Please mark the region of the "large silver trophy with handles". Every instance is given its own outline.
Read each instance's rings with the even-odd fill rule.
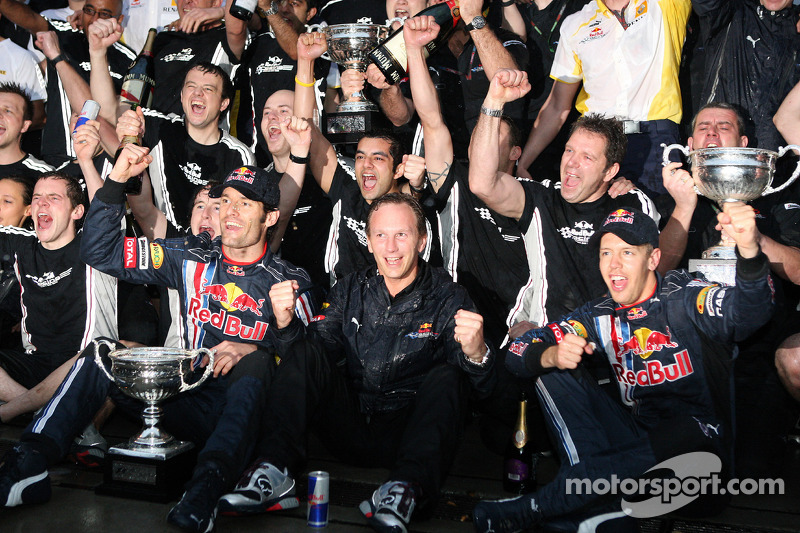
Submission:
[[[800,172],[800,161],[789,179],[782,185],[776,188],[772,187],[776,161],[791,149],[800,151],[800,147],[795,145],[784,146],[777,152],[764,149],[740,147],[717,147],[692,150],[679,144],[663,145],[663,165],[669,164],[669,155],[673,149],[677,149],[684,153],[690,163],[697,193],[717,202],[721,206],[727,202],[741,201],[749,202],[763,196],[783,190],[796,180]],[[690,270],[703,272],[709,280],[731,284],[735,284],[735,259],[734,242],[723,233],[721,241],[716,245],[704,251],[701,259],[690,259]]]
[[[105,340],[95,341],[95,362],[111,381],[115,383],[123,393],[146,404],[143,413],[144,427],[141,432],[126,442],[110,448],[107,457],[105,483],[97,488],[100,493],[126,496],[159,501],[172,497],[191,473],[192,455],[184,453],[194,448],[193,443],[178,440],[157,426],[163,410],[159,403],[178,394],[199,387],[213,372],[214,351],[208,349],[188,350],[160,347],[117,349],[115,345]],[[209,358],[202,376],[192,383],[188,380],[203,357]],[[109,348],[110,369],[104,362],[99,350],[101,344]]]
[[[326,36],[329,58],[346,69],[354,69],[365,74],[369,61],[369,53],[388,36],[388,27],[372,24],[338,24],[321,28]],[[326,137],[333,143],[344,143],[357,142],[364,133],[372,130],[382,122],[382,115],[377,105],[366,99],[358,90],[337,106],[337,113],[327,113],[325,120]]]

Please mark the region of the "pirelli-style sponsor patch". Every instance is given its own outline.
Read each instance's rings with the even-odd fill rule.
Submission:
[[[696,302],[696,306],[699,313],[702,314],[704,313],[706,306],[708,295],[712,287],[708,286],[702,289],[698,294]]]
[[[160,269],[163,263],[165,255],[164,251],[162,246],[156,243],[150,243],[150,255],[152,259],[152,264],[155,269]]]
[[[125,237],[123,245],[124,268],[136,268],[137,264],[136,255],[136,238],[129,237]]]

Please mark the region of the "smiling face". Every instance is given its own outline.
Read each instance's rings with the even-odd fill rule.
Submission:
[[[197,194],[194,201],[191,214],[190,227],[193,235],[198,235],[203,232],[208,232],[212,239],[221,233],[220,228],[220,210],[221,200],[218,198],[209,198],[208,189],[204,189]]]
[[[261,130],[267,143],[268,150],[275,156],[288,155],[290,148],[280,129],[280,124],[283,119],[292,116],[293,112],[293,106],[294,92],[287,90],[281,90],[274,93],[267,99],[262,113]]]
[[[788,8],[792,4],[792,0],[761,0],[761,4],[769,11],[779,11]]]
[[[394,296],[414,280],[418,270],[418,254],[425,248],[427,237],[420,234],[417,228],[417,221],[413,211],[408,205],[403,204],[387,203],[379,207],[370,214],[368,241],[368,248],[375,258],[379,273],[383,276],[390,294]]]
[[[0,225],[21,227],[31,213],[30,205],[26,205],[24,197],[25,185],[9,179],[2,179],[0,182]]]
[[[29,127],[32,121],[24,119],[25,111],[25,101],[20,95],[8,92],[0,93],[0,149],[11,147],[19,147],[22,135]]]
[[[87,32],[90,25],[100,18],[106,19],[111,18],[115,18],[119,20],[122,12],[122,0],[87,0],[84,5],[81,15],[81,22],[83,30]]]
[[[204,9],[214,7],[218,7],[220,4],[220,0],[175,0],[178,11],[178,15],[182,18],[186,13],[196,8]]]
[[[748,139],[739,130],[737,113],[729,109],[709,107],[700,111],[695,119],[695,124],[693,134],[687,141],[688,147],[692,150],[717,147],[747,147]]]
[[[605,194],[608,187],[607,183],[615,176],[619,168],[618,163],[608,166],[605,153],[606,147],[606,140],[603,136],[578,128],[570,137],[565,146],[560,165],[561,189],[561,195],[568,203],[583,203],[597,200]]]
[[[387,140],[380,138],[370,138],[366,137],[359,140],[355,161],[355,172],[362,196],[369,203],[382,196],[397,189],[397,181],[401,168],[394,169],[394,162],[390,153],[390,144]]]
[[[220,228],[223,247],[229,257],[241,259],[245,258],[254,260],[262,255],[266,241],[267,229],[277,222],[278,214],[277,210],[270,211],[265,213],[263,203],[249,199],[236,189],[232,187],[227,187],[223,190],[220,200]]]
[[[223,81],[218,75],[193,68],[187,73],[181,93],[182,106],[186,117],[187,127],[192,127],[201,130],[208,128],[217,128],[220,115],[229,105],[229,99],[222,99]]]
[[[614,301],[623,306],[629,306],[640,302],[650,297],[654,290],[657,282],[655,272],[657,266],[660,259],[660,249],[653,249],[647,245],[634,246],[629,244],[615,234],[607,233],[601,237],[599,265],[601,274]]]
[[[280,2],[278,12],[283,18],[287,22],[299,33],[305,33],[304,28],[306,23],[313,18],[317,11],[316,8],[309,9],[306,0],[284,0]]]
[[[415,16],[420,11],[426,7],[426,0],[387,0],[386,5],[387,19],[400,18],[406,18]],[[396,29],[394,24],[392,29]]]
[[[64,179],[50,178],[43,178],[38,180],[35,186],[31,204],[31,213],[38,238],[45,248],[51,250],[61,248],[73,240],[76,234],[74,221],[78,220],[83,216],[84,206],[80,204],[73,207],[67,193],[67,185]]]

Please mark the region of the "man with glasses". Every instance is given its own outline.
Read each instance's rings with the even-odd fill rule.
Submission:
[[[46,19],[21,2],[2,0],[0,4],[0,15],[30,32],[47,59],[47,89],[48,99],[46,107],[47,120],[42,136],[42,158],[53,164],[76,158],[69,136],[68,122],[72,112],[70,102],[83,102],[90,97],[88,86],[90,75],[89,43],[85,32],[98,19],[113,19],[121,20],[122,0],[86,0],[80,19],[81,30],[76,31],[66,22]],[[123,78],[136,54],[126,46],[117,42],[112,45],[108,52],[108,61],[111,77],[115,90],[120,93]]]

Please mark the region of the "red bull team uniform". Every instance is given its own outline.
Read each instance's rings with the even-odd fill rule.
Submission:
[[[766,257],[761,253],[753,259],[738,259],[736,286],[722,286],[695,278],[686,271],[671,271],[662,279],[659,275],[657,287],[647,300],[623,308],[607,296],[590,302],[558,321],[528,332],[509,345],[505,366],[521,377],[539,377],[536,386],[547,424],[563,462],[555,481],[536,492],[545,518],[563,515],[593,503],[592,495],[566,495],[567,479],[637,478],[659,462],[688,452],[709,451],[720,457],[724,476],[732,460],[731,367],[737,351],[735,343],[744,340],[768,320],[774,307],[774,292]],[[600,388],[581,363],[576,371],[544,370],[541,366],[541,354],[550,346],[560,343],[568,333],[583,337],[594,344],[594,352],[583,359],[603,360],[609,366],[619,395],[616,400]]]
[[[211,241],[206,233],[179,239],[160,239],[153,242],[126,239],[119,227],[124,214],[124,185],[108,180],[95,196],[86,219],[81,255],[88,264],[115,277],[135,283],[161,284],[175,288],[180,292],[182,337],[186,348],[212,348],[225,341],[255,345],[256,350],[243,356],[228,373],[209,378],[198,388],[162,402],[164,428],[179,439],[193,441],[201,450],[198,461],[214,460],[221,465],[225,479],[235,480],[245,467],[256,436],[251,429],[260,419],[264,395],[275,365],[274,355],[296,336],[301,336],[312,310],[305,294],[298,299],[297,319],[281,331],[275,330],[268,293],[273,284],[290,279],[297,280],[302,288],[311,284],[305,272],[273,256],[267,248],[260,259],[250,264],[237,263],[225,257],[219,239]],[[117,406],[138,416],[143,404],[124,396],[94,363],[94,350],[91,346],[77,361],[52,399],[26,430],[21,438],[46,456],[52,465],[67,453],[70,442],[90,420],[108,395]]]

